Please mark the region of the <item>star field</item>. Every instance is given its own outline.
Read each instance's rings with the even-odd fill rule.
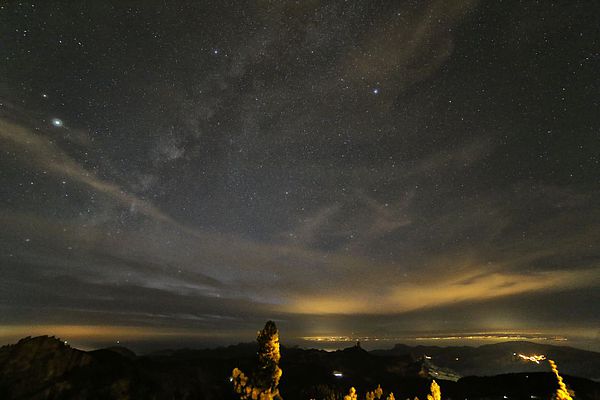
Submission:
[[[271,318],[291,337],[355,334],[389,336],[412,333],[535,332],[563,335],[583,346],[598,349],[600,263],[600,209],[599,33],[594,2],[513,1],[267,2],[86,2],[8,1],[0,5],[0,232],[0,340],[28,335],[27,329],[80,332],[79,341],[100,325],[108,338],[150,340],[161,334],[239,340]]]

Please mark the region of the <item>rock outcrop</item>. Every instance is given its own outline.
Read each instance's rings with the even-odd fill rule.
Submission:
[[[53,397],[54,392],[67,390],[70,386],[66,379],[67,375],[72,371],[90,365],[93,359],[90,355],[85,352],[72,348],[62,341],[54,337],[42,336],[25,338],[13,345],[4,346],[0,348],[0,395],[5,394],[0,398],[8,398],[7,388],[10,388],[11,397],[35,398],[44,399]]]

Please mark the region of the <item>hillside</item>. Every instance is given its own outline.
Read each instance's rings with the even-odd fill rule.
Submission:
[[[256,344],[242,344],[217,349],[197,350],[168,350],[140,356],[123,347],[110,348],[87,352],[78,350],[53,337],[22,338],[18,343],[0,348],[0,398],[4,400],[81,399],[234,399],[228,377],[235,366],[249,371],[255,363]],[[508,343],[478,348],[438,348],[397,346],[390,350],[368,352],[357,346],[333,352],[312,349],[282,348],[281,367],[284,373],[279,387],[284,399],[337,399],[353,385],[361,394],[381,384],[385,389],[394,391],[396,398],[424,398],[432,377],[437,378],[445,397],[477,399],[503,398],[505,394],[512,398],[548,398],[555,387],[555,380],[546,367],[537,366],[537,373],[519,374],[505,374],[492,377],[465,377],[456,382],[440,380],[435,374],[455,351],[470,355],[476,360],[501,355],[517,346],[529,345]],[[600,399],[600,384],[587,379],[568,376],[564,377],[570,388],[575,390],[577,399]],[[582,354],[575,348],[550,349],[566,360]],[[598,354],[586,352],[587,362],[593,362]],[[472,362],[457,368],[457,372],[475,367]],[[433,356],[430,361],[419,356],[425,351]],[[497,368],[503,361],[490,361]]]
[[[398,356],[409,355],[414,358],[426,355],[430,356],[435,364],[455,370],[462,376],[468,376],[472,375],[483,376],[522,372],[540,372],[548,369],[537,364],[521,360],[514,354],[543,354],[557,362],[560,366],[563,373],[588,378],[594,380],[600,380],[600,353],[582,350],[566,346],[558,346],[521,341],[508,342],[472,347],[465,346],[457,347],[417,346],[413,347],[400,344],[389,350],[376,350],[371,353],[380,356]]]

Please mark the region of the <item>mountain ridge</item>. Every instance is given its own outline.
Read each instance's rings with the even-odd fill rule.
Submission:
[[[171,350],[139,355],[122,346],[86,351],[75,349],[56,337],[43,336],[25,338],[14,344],[0,347],[0,398],[8,400],[75,399],[171,399],[175,398],[234,399],[228,379],[234,366],[251,371],[256,361],[256,345],[246,343],[213,349],[189,349]],[[280,386],[287,399],[319,398],[319,393],[345,393],[351,385],[362,393],[379,385],[403,397],[424,396],[424,392],[432,378],[438,380],[444,392],[456,398],[501,398],[499,388],[510,387],[514,396],[544,396],[552,392],[555,379],[546,366],[522,363],[511,354],[507,359],[506,353],[516,346],[525,349],[551,349],[564,361],[558,361],[563,374],[569,368],[568,353],[580,354],[577,350],[567,346],[541,347],[528,342],[509,344],[482,348],[486,358],[500,352],[496,357],[530,369],[529,373],[505,373],[492,376],[464,376],[465,365],[446,366],[447,362],[458,350],[479,362],[477,354],[481,347],[440,347],[422,346],[412,347],[399,344],[388,350],[366,351],[358,345],[332,352],[294,347],[282,347],[281,367],[284,374]],[[597,399],[600,394],[600,383],[566,374],[565,381],[578,392],[578,399]],[[592,355],[587,365],[596,368],[600,353],[582,351]],[[499,387],[490,386],[490,382],[496,382]],[[422,353],[426,350],[431,353],[426,356]]]

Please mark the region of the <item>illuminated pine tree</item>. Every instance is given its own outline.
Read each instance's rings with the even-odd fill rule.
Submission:
[[[427,397],[428,400],[441,400],[441,391],[439,386],[435,380],[433,380],[431,384],[430,391],[431,389],[431,394],[428,394]]]
[[[277,328],[274,322],[268,321],[263,330],[258,333],[257,341],[258,343],[258,367],[254,375],[249,378],[238,368],[234,368],[231,378],[234,387],[234,391],[239,395],[241,400],[281,400],[278,388],[278,384],[282,374],[282,370],[278,366],[280,359],[280,353],[279,336]]]
[[[383,390],[379,384],[378,385],[374,392],[376,398],[379,399],[381,398],[383,394]]]
[[[379,384],[376,389],[374,391],[370,392],[368,392],[365,394],[366,400],[373,400],[378,399],[378,400],[382,397],[383,393],[383,390]]]
[[[248,385],[248,379],[242,371],[237,368],[234,368],[233,372],[232,370],[232,375],[230,379],[234,386],[234,389],[238,394],[245,393],[245,390]]]
[[[390,392],[386,398],[386,400],[395,400],[395,398],[393,392]]]
[[[550,365],[553,372],[557,378],[558,383],[559,387],[558,387],[554,396],[558,400],[573,400],[562,377],[559,373],[556,363],[552,360],[548,359]]]
[[[357,395],[356,391],[354,387],[351,387],[349,390],[349,394],[344,396],[344,400],[357,400]]]
[[[268,321],[263,330],[259,332],[257,339],[258,345],[258,370],[253,380],[257,386],[266,390],[270,389],[272,393],[278,392],[277,387],[283,371],[278,366],[280,359],[280,349],[278,329],[273,321]]]

